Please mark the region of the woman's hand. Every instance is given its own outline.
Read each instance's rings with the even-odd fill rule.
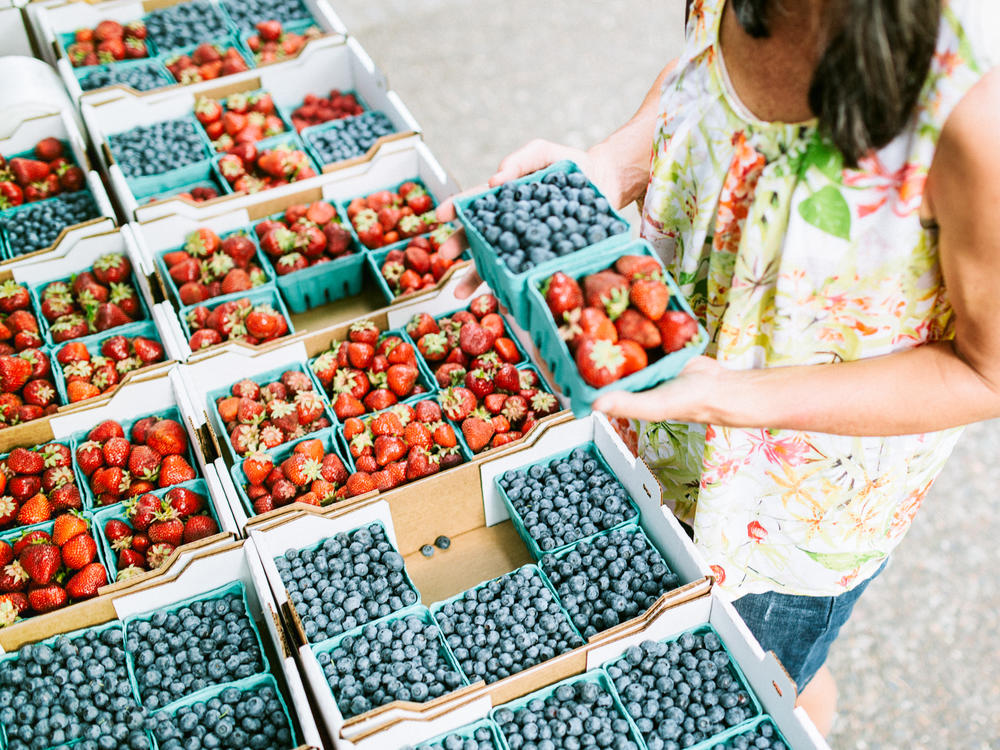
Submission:
[[[713,357],[699,356],[690,361],[676,378],[648,391],[635,393],[624,391],[613,392],[600,397],[593,405],[593,410],[613,416],[639,419],[651,422],[666,421],[712,423],[713,404],[728,388],[726,381],[729,376],[740,374],[727,371]]]
[[[615,195],[613,172],[601,159],[592,157],[589,152],[539,139],[531,142],[504,158],[497,171],[485,185],[479,185],[444,202],[437,208],[437,217],[441,222],[453,221],[456,216],[454,205],[455,198],[477,194],[532,173],[561,160],[570,160],[576,163],[591,181],[613,202],[610,197]],[[456,259],[462,254],[468,245],[463,228],[459,228],[438,250],[446,259]],[[455,295],[460,299],[468,298],[481,284],[481,279],[473,269],[456,289]]]

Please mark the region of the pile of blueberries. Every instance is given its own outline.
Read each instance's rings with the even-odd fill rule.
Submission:
[[[110,135],[108,139],[113,155],[126,177],[135,177],[157,175],[197,162],[207,157],[206,146],[192,119],[179,118],[144,126],[139,126],[124,132]],[[180,9],[186,5],[172,6]]]
[[[8,750],[25,750],[42,747],[51,747],[80,740],[74,747],[83,750],[149,750],[150,744],[145,730],[151,729],[154,721],[135,701],[128,675],[121,627],[117,625],[101,630],[90,629],[73,637],[61,636],[51,642],[25,645],[0,668],[0,723],[6,731]]]
[[[608,666],[607,670],[626,709],[645,739],[649,750],[678,750],[708,739],[753,717],[755,710],[748,692],[733,670],[730,658],[719,637],[712,631],[701,633],[689,631],[669,643],[646,641],[627,650],[621,659]]]
[[[366,625],[358,631],[346,636],[330,650],[319,652],[317,658],[343,716],[350,718],[396,700],[422,702],[432,700],[454,690],[463,684],[462,676],[450,663],[438,629],[426,615],[413,614],[401,618],[384,620]]]
[[[154,62],[132,64],[128,66],[110,66],[106,69],[98,69],[89,73],[79,80],[79,84],[84,91],[88,91],[118,84],[128,86],[139,91],[146,91],[169,85],[173,83]]]
[[[277,693],[271,685],[264,684],[242,691],[234,687],[226,687],[215,697],[179,708],[171,715],[166,712],[157,712],[154,732],[160,750],[200,750],[204,748],[275,750],[289,750],[293,745],[291,729]]]
[[[53,243],[64,228],[87,221],[99,216],[100,212],[91,194],[87,189],[75,192],[58,195],[53,198],[20,207],[10,215],[0,220],[0,224],[7,236],[9,251],[13,257],[33,252],[47,247]]]
[[[517,710],[504,707],[497,709],[494,716],[511,750],[548,747],[575,750],[585,747],[610,748],[617,750],[638,750],[639,745],[631,731],[628,721],[619,711],[611,694],[595,681],[582,679],[573,683],[560,685],[546,698],[534,698]]]
[[[341,533],[327,539],[314,549],[290,550],[275,560],[275,564],[310,642],[316,643],[395,612],[417,602],[418,595],[406,578],[403,558],[391,544],[381,524],[375,523],[348,533]]]
[[[418,746],[416,750],[501,750],[489,725],[482,725],[470,732],[464,729],[447,735],[437,741],[424,743]],[[400,750],[413,750],[413,746],[405,746]]]
[[[263,671],[262,649],[242,596],[234,592],[218,598],[198,600],[173,611],[162,610],[155,612],[147,619],[132,621],[127,624],[126,648],[132,658],[134,672],[143,703],[147,708],[155,710],[183,696],[210,686],[246,678]]]
[[[228,14],[241,32],[252,32],[258,22],[266,20],[279,20],[284,26],[290,22],[313,21],[312,16],[302,0],[223,0],[223,4]]]
[[[607,471],[587,448],[579,447],[567,457],[544,464],[535,464],[526,469],[506,471],[500,478],[500,484],[520,517],[526,531],[543,552],[549,552],[614,527],[638,516],[626,490],[613,474]]]
[[[788,746],[782,739],[778,731],[770,720],[764,720],[756,726],[751,729],[733,736],[722,742],[712,746],[710,750],[788,750]]]
[[[615,217],[608,202],[587,179],[583,173],[556,170],[536,182],[507,183],[497,191],[485,194],[471,203],[468,210],[471,223],[498,253],[511,273],[518,274],[526,272],[543,263],[567,255],[608,238],[628,231],[628,224]]]
[[[660,554],[637,528],[621,528],[579,543],[560,558],[550,555],[542,558],[541,567],[555,587],[560,601],[569,613],[574,624],[586,639],[645,612],[662,594],[679,586],[678,576],[670,570]]]
[[[192,0],[186,2],[152,11],[144,17],[149,36],[162,52],[191,45],[227,35],[226,21],[210,1],[204,0]]]
[[[387,115],[379,111],[371,111],[359,115],[335,121],[326,128],[306,133],[307,141],[315,150],[322,164],[330,164],[363,155],[380,138],[395,132],[395,128]]]
[[[481,585],[442,605],[435,615],[448,644],[469,681],[483,680],[492,683],[583,645],[583,641],[574,630],[556,598],[534,566],[526,566]]]

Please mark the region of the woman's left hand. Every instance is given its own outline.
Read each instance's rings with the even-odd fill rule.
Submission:
[[[611,416],[634,418],[652,422],[665,421],[709,423],[714,410],[713,406],[726,391],[725,379],[729,372],[713,358],[706,356],[698,356],[690,361],[676,378],[648,391],[633,393],[625,391],[616,391],[600,397],[593,405],[593,410],[605,413]]]

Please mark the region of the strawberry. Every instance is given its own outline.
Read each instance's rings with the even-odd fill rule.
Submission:
[[[392,364],[386,372],[386,381],[389,389],[399,397],[404,398],[413,393],[414,388],[418,375],[418,371],[416,367],[409,364]],[[399,346],[409,346],[404,344]]]
[[[147,561],[144,554],[135,549],[124,549],[119,552],[117,563],[117,568],[121,571],[131,568],[143,570],[147,570]],[[123,580],[121,573],[117,577],[118,581]]]
[[[476,369],[467,373],[465,380],[465,387],[471,391],[477,400],[481,400],[494,391],[495,387],[494,381],[490,374],[482,369]]]
[[[71,570],[79,570],[94,561],[97,554],[97,545],[93,538],[87,533],[80,533],[69,540],[61,547],[61,555],[63,563]]]
[[[364,405],[368,411],[380,411],[396,403],[398,399],[392,391],[384,388],[376,388],[367,394],[363,400]]]
[[[660,332],[656,324],[644,314],[630,308],[625,310],[614,323],[619,340],[631,340],[645,349],[650,349],[660,346],[662,340]]]
[[[131,448],[129,441],[123,437],[112,437],[104,445],[102,451],[105,465],[113,467],[124,467],[127,465]]]
[[[251,484],[262,484],[268,475],[274,467],[273,461],[269,455],[261,452],[256,452],[244,459],[242,466],[244,473]]]
[[[461,428],[467,444],[473,452],[478,452],[484,448],[493,437],[495,430],[494,424],[490,420],[486,420],[475,416],[472,416],[462,421]]]
[[[75,601],[91,598],[97,595],[99,588],[107,583],[107,574],[102,564],[93,562],[88,564],[71,577],[66,585],[66,593]]]
[[[377,488],[370,474],[358,471],[349,476],[346,482],[347,491],[349,496],[359,496],[376,490]]]
[[[460,386],[447,389],[440,396],[442,409],[447,417],[453,421],[460,422],[466,418],[477,405],[476,397],[469,389]]]
[[[21,592],[7,592],[0,595],[0,628],[13,624],[29,607],[29,601],[27,596]]]
[[[301,391],[296,395],[294,403],[299,425],[306,426],[311,425],[322,417],[324,412],[323,402],[320,396],[313,391]]]
[[[449,424],[442,422],[435,427],[432,434],[433,442],[439,446],[446,448],[454,448],[457,444],[457,439],[453,427]]]
[[[585,306],[603,309],[611,320],[617,318],[627,307],[629,303],[629,288],[626,278],[612,270],[608,269],[585,277],[583,286]]]
[[[51,536],[48,532],[40,530],[34,530],[23,535],[13,544],[12,548],[15,556],[19,556],[24,549],[33,544],[47,543],[51,543]]]
[[[562,314],[583,306],[583,293],[577,281],[561,272],[555,272],[543,286],[543,295],[553,316],[557,321],[562,319]]]
[[[52,514],[49,500],[42,494],[36,494],[28,499],[20,506],[17,516],[17,522],[19,525],[26,526],[50,520]]]
[[[68,596],[66,590],[56,583],[33,586],[29,587],[28,598],[31,609],[39,613],[45,613],[62,607],[66,605],[68,601]]]
[[[15,356],[0,356],[0,391],[8,393],[15,393],[21,390],[31,377],[32,366],[26,359]]]
[[[163,347],[159,342],[149,338],[138,336],[132,340],[132,346],[136,356],[139,358],[143,365],[151,364],[157,362],[162,361],[164,357],[164,351]]]
[[[36,544],[32,544],[23,549],[19,555],[18,560],[24,570],[29,576],[32,582],[43,585],[51,582],[58,570],[62,560],[59,548],[50,542],[41,542]]]
[[[619,258],[615,263],[614,267],[617,272],[623,276],[630,282],[638,276],[651,277],[662,272],[659,262],[653,257],[646,255],[626,255]]]
[[[148,430],[145,441],[147,446],[160,455],[165,456],[172,454],[184,454],[188,447],[188,440],[185,430],[177,421],[170,419],[161,419],[154,423]]]
[[[623,377],[645,368],[648,364],[648,356],[644,347],[635,341],[630,339],[623,339],[618,342],[618,346],[622,350],[625,360]]]
[[[606,340],[586,338],[578,346],[575,357],[577,366],[581,376],[586,383],[596,388],[601,388],[619,379],[624,375],[625,359],[622,349],[616,344]]]
[[[194,479],[197,476],[194,470],[183,456],[174,454],[164,456],[157,485],[161,488],[167,487]]]
[[[179,519],[174,518],[166,520],[154,520],[148,528],[147,532],[150,542],[154,545],[163,543],[168,544],[174,547],[179,546],[182,542],[184,527],[184,523]]]
[[[417,403],[415,407],[415,419],[420,422],[427,424],[440,421],[442,418],[441,408],[437,402],[429,399],[425,399]]]
[[[349,417],[354,417],[359,416],[365,413],[366,409],[363,403],[352,395],[348,393],[339,393],[333,403],[333,408],[334,412],[339,419],[343,420]]]
[[[40,474],[45,468],[45,461],[41,453],[36,451],[23,448],[14,448],[7,458],[7,468],[15,474]]]
[[[87,522],[79,515],[75,513],[65,513],[56,518],[53,524],[52,537],[53,543],[60,547],[74,537],[81,534],[86,534],[88,530]]]
[[[679,350],[698,335],[698,324],[690,315],[682,311],[669,310],[656,322],[660,332],[664,352],[669,353]]]
[[[671,296],[670,290],[657,274],[656,278],[633,280],[629,293],[629,299],[633,307],[650,320],[655,322],[661,318],[666,310]]]
[[[210,516],[204,515],[194,515],[187,519],[185,523],[182,538],[183,543],[187,544],[216,534],[219,530],[217,524]]]
[[[380,467],[403,458],[407,452],[407,445],[401,438],[384,435],[379,435],[374,441],[375,459]]]
[[[162,501],[154,495],[150,494],[146,494],[126,503],[126,514],[132,523],[135,529],[141,531],[146,531],[150,525],[155,519],[162,509]]]

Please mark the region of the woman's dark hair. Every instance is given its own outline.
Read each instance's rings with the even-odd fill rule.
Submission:
[[[823,131],[841,151],[847,164],[855,167],[859,159],[872,150],[884,147],[908,125],[929,71],[936,45],[942,0],[836,0],[829,12],[842,25],[831,39],[815,70],[809,93],[809,103]],[[748,34],[757,38],[769,35],[768,14],[783,0],[731,0],[737,19]]]

